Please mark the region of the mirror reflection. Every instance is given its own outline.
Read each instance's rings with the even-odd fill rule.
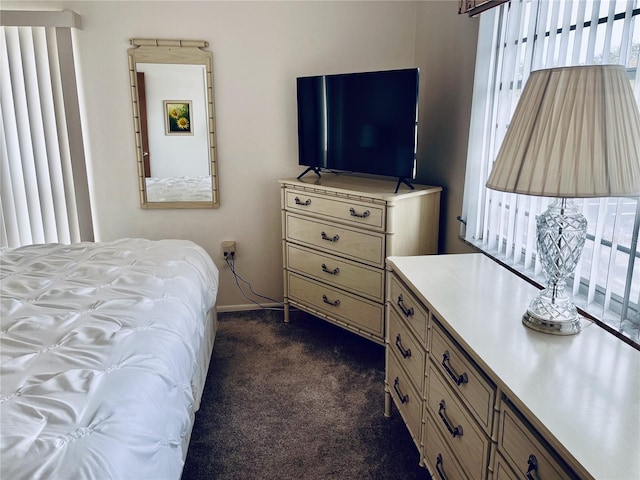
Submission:
[[[211,53],[203,50],[200,45],[206,46],[206,42],[188,42],[177,40],[145,40],[137,39],[130,42],[137,47],[129,50],[132,84],[132,97],[141,193],[141,204],[143,208],[213,208],[218,206],[213,107],[213,94],[211,66]]]

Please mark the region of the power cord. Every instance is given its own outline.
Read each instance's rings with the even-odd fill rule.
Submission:
[[[237,272],[235,266],[235,255],[233,251],[229,254],[224,253],[225,260],[231,271],[234,276],[236,284],[244,297],[248,300],[255,304],[262,309],[269,310],[280,310],[280,308],[267,307],[261,304],[257,301],[251,298],[246,294],[241,285],[240,281],[248,286],[250,291],[254,296],[269,300],[276,303],[282,307],[284,307],[283,303],[267,296],[258,293],[254,291],[250,283],[241,277]]]

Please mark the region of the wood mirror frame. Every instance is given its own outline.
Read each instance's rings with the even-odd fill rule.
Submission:
[[[206,41],[146,39],[131,39],[130,43],[133,47],[128,50],[130,84],[138,169],[140,199],[141,207],[146,209],[155,208],[219,208],[219,201],[215,129],[215,116],[213,91],[212,52],[203,49],[209,46]],[[206,187],[206,177],[171,177],[165,180],[198,181],[201,185],[205,183],[204,195],[197,195],[191,199],[197,189],[190,185],[185,198],[173,199],[170,195],[164,199],[150,198],[147,180],[151,178],[150,169],[150,149],[147,131],[147,103],[145,99],[144,84],[140,85],[143,91],[139,90],[138,64],[160,64],[181,66],[200,65],[204,67],[206,87],[202,95],[205,105],[200,106],[194,101],[193,109],[202,108],[203,122],[207,124],[208,132],[206,136],[211,192],[210,199]],[[166,101],[179,102],[191,106],[191,99],[178,100],[172,97],[165,99],[162,109],[163,115],[168,118]],[[194,134],[190,125],[185,132],[176,133],[177,139]],[[167,120],[165,135],[171,135],[170,127]],[[161,107],[153,105],[157,110]]]

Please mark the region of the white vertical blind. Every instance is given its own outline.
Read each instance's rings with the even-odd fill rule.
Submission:
[[[0,241],[2,246],[17,246],[26,244],[55,242],[68,243],[94,239],[90,217],[78,211],[78,198],[88,205],[88,189],[83,151],[75,155],[77,166],[73,166],[74,137],[80,136],[80,141],[74,141],[83,150],[79,122],[68,122],[67,118],[75,112],[69,112],[66,105],[77,106],[77,93],[75,81],[64,80],[70,76],[75,77],[75,72],[63,71],[59,63],[64,60],[73,62],[72,43],[65,41],[60,44],[59,39],[70,39],[70,27],[24,26],[9,26],[3,11],[3,24],[0,28],[0,151],[2,158],[0,165],[0,210],[1,218]],[[15,12],[10,18],[19,18],[18,25],[28,24],[30,12]],[[53,19],[67,18],[59,15],[66,12],[53,12]]]
[[[535,216],[545,210],[551,199],[505,193],[486,189],[485,184],[523,87],[531,71],[550,67],[614,63],[625,65],[636,96],[636,102],[640,100],[640,81],[636,75],[640,45],[640,0],[597,0],[590,2],[578,0],[511,0],[511,2],[481,15],[477,62],[464,202],[462,216],[467,226],[462,230],[465,239],[542,284],[541,268],[536,259],[536,235]],[[569,284],[575,295],[574,300],[578,306],[604,323],[638,341],[640,280],[640,263],[636,240],[640,215],[636,215],[638,198],[605,199],[578,200],[588,221],[588,239],[574,277]]]

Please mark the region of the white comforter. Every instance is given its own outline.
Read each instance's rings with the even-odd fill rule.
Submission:
[[[197,356],[203,342],[204,318],[215,302],[218,285],[218,272],[211,259],[203,249],[188,241],[127,239],[102,244],[42,245],[0,250],[0,478],[5,479],[76,479],[87,478],[108,479],[179,478],[193,421],[194,395],[191,380],[197,369]]]

